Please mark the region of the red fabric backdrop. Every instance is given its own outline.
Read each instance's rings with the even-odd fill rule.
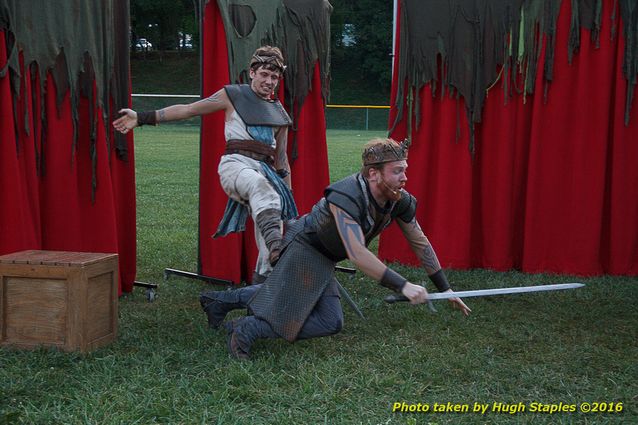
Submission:
[[[224,149],[224,115],[220,113],[205,116],[202,120],[200,151],[199,267],[199,273],[213,277],[230,280],[237,283],[243,280],[250,281],[257,255],[252,226],[250,219],[245,232],[214,239],[212,237],[223,214],[227,198],[220,185],[217,173],[217,166]],[[318,67],[317,63],[315,70],[312,90],[306,99],[299,115],[296,132],[289,131],[289,154],[295,134],[298,147],[298,158],[291,164],[294,195],[300,215],[307,212],[322,195],[322,191],[329,184],[329,175],[325,131],[325,120]],[[205,8],[202,35],[203,67],[202,74],[203,96],[208,96],[230,82],[226,38],[222,19],[216,2],[210,1]]]
[[[72,150],[73,130],[68,91],[58,113],[56,102],[56,88],[51,77],[47,77],[45,94],[40,93],[39,85],[32,87],[28,72],[23,66],[21,92],[17,100],[19,140],[16,144],[12,99],[9,74],[0,80],[0,255],[28,249],[119,253],[120,291],[130,292],[135,278],[135,258],[136,250],[134,158],[132,136],[128,138],[128,161],[124,162],[116,158],[114,149],[107,146],[105,129],[102,119],[97,120],[97,185],[94,202],[91,198],[92,164],[89,152],[89,105],[87,99],[82,98],[79,107],[79,134],[76,151]],[[44,147],[45,176],[38,176],[35,151],[42,143],[40,135],[40,100],[42,95],[46,96],[47,121],[46,140]],[[0,31],[0,69],[5,65],[7,58],[4,33]],[[27,105],[30,133],[24,131],[24,101]],[[32,107],[32,93],[35,89],[36,107],[35,120]],[[96,115],[101,118],[102,111],[98,111]]]
[[[461,268],[517,269],[526,272],[548,272],[584,275],[638,275],[638,102],[634,99],[630,125],[624,126],[626,81],[622,73],[624,42],[620,23],[615,39],[611,39],[611,2],[604,2],[599,49],[591,43],[588,31],[583,30],[581,47],[570,66],[567,61],[567,44],[571,12],[570,2],[563,2],[558,22],[554,72],[547,103],[543,102],[542,72],[538,73],[534,95],[525,100],[516,96],[505,103],[501,83],[490,90],[483,114],[483,122],[476,127],[476,153],[473,159],[468,150],[469,133],[462,103],[458,115],[456,101],[449,98],[432,98],[430,85],[420,92],[422,104],[420,128],[413,135],[407,189],[420,200],[417,217],[433,245],[444,267]],[[383,259],[413,264],[418,263],[395,226],[381,237],[379,252]],[[406,136],[405,118],[393,135],[397,139]],[[457,123],[462,131],[459,141],[455,143]],[[397,82],[395,76],[392,98],[396,95]],[[390,123],[397,113],[392,109]]]

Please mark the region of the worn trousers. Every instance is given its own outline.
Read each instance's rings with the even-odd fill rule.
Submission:
[[[236,201],[248,206],[254,224],[258,214],[269,209],[281,210],[281,201],[279,195],[268,180],[262,173],[262,167],[259,161],[237,154],[223,155],[218,167],[218,172],[222,188],[228,196]],[[263,238],[255,223],[254,230],[255,238],[259,253],[254,271],[265,277],[273,270],[269,260],[269,251]]]
[[[298,335],[297,339],[307,339],[332,335],[340,332],[343,326],[343,313],[338,292],[335,288],[329,288],[320,298],[302,327]],[[261,338],[278,338],[280,337],[265,320],[252,316],[249,316],[239,319],[238,324],[241,323],[242,330],[253,340]],[[234,291],[241,291],[236,298],[241,304],[240,308],[247,307],[247,303],[261,286],[261,284],[248,286]]]

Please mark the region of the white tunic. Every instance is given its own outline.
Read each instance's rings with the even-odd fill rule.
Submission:
[[[281,210],[281,204],[280,197],[264,175],[262,164],[258,161],[240,154],[230,154],[221,156],[218,168],[221,186],[228,196],[241,203],[248,206],[254,222],[256,223],[256,216],[263,211],[269,209]],[[225,140],[255,140],[249,133],[245,124],[237,112],[233,110],[230,120],[225,122]],[[259,251],[255,272],[266,276],[272,269],[268,259],[269,253],[262,236],[257,227],[254,226],[256,241]],[[273,136],[273,148],[276,143]],[[274,127],[272,131],[274,136]]]

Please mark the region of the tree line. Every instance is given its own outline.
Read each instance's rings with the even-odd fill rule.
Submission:
[[[379,84],[383,87],[389,87],[391,71],[393,2],[389,0],[332,0],[333,12],[331,18],[331,57],[333,70],[346,70],[349,76]],[[199,47],[199,0],[131,0],[131,50],[140,50],[139,39],[145,39],[152,44],[152,49],[160,51],[190,49],[197,51]]]
[[[169,50],[198,49],[199,41],[199,9],[197,4],[200,0],[131,0],[130,4],[131,34],[131,50],[147,50],[139,44],[140,39],[147,40],[152,46],[148,50],[154,50],[164,51]]]

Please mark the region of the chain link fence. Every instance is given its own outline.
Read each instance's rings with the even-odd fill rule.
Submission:
[[[389,106],[381,105],[327,105],[325,113],[327,129],[360,130],[374,130],[383,131],[388,129]],[[174,104],[186,104],[194,102],[201,97],[197,95],[148,94],[132,94],[132,100],[133,108],[137,111],[154,110],[161,109]],[[175,125],[190,126],[196,126],[200,125],[200,117],[170,123]]]
[[[327,105],[326,110],[326,121],[328,129],[376,130],[384,131],[388,129],[389,106],[377,105]]]

